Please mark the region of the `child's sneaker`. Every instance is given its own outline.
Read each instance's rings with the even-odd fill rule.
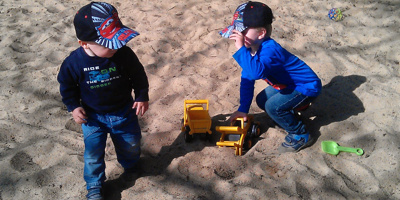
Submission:
[[[285,142],[283,142],[281,146],[277,149],[280,153],[289,152],[297,152],[306,147],[307,147],[313,143],[313,139],[308,132],[305,134],[298,135],[296,134],[288,134],[285,138]]]
[[[102,186],[97,186],[99,187],[93,187],[89,189],[88,190],[88,194],[86,195],[87,199],[88,200],[102,200],[104,199],[102,194],[101,187]]]

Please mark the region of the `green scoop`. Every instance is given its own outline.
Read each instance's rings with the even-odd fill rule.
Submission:
[[[340,151],[354,153],[360,156],[363,155],[364,151],[362,150],[364,149],[358,148],[342,147],[337,144],[336,142],[332,141],[322,141],[321,145],[323,151],[330,154],[335,155],[339,154]]]

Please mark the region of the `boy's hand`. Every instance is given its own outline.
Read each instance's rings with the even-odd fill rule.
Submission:
[[[241,117],[245,120],[243,121],[247,121],[247,113],[242,112],[238,111],[237,111],[233,113],[228,120],[229,124],[230,123],[238,118],[242,118]]]
[[[142,114],[141,115],[142,117],[147,110],[148,110],[149,104],[147,101],[145,102],[134,102],[133,107],[131,108],[135,109],[136,107],[136,115]]]
[[[72,111],[72,115],[75,122],[79,124],[86,123],[87,121],[86,122],[87,117],[85,111],[82,107],[78,107],[76,108]]]
[[[234,40],[235,40],[235,45],[238,51],[244,44],[244,37],[242,33],[236,30],[233,30],[233,32],[229,37],[229,39]]]

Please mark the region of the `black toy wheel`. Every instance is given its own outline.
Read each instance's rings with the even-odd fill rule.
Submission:
[[[207,140],[208,142],[211,141],[211,136],[212,138],[211,134],[210,134],[206,132],[205,135],[206,142]]]
[[[258,138],[261,134],[261,132],[260,128],[258,124],[253,124],[252,129],[252,135],[254,138]]]
[[[253,143],[252,139],[246,137],[245,142],[244,140],[243,148],[244,150],[248,150],[252,147]]]
[[[189,126],[185,126],[184,137],[185,142],[191,142],[193,138],[193,137],[194,136],[189,134],[190,130],[190,127]]]
[[[181,127],[185,126],[184,125],[184,118],[182,118],[181,121]]]

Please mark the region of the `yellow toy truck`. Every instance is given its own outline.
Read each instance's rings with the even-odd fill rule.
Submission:
[[[193,138],[193,134],[198,133],[205,133],[207,139],[210,140],[212,132],[210,129],[212,122],[208,111],[209,109],[209,104],[208,100],[184,100],[184,116],[182,120],[182,126],[181,130],[184,134],[185,142],[190,142]]]
[[[217,146],[222,147],[231,147],[235,149],[235,155],[243,155],[243,150],[247,150],[251,148],[256,138],[260,136],[261,132],[258,122],[254,122],[254,118],[252,115],[248,115],[246,122],[243,118],[238,118],[230,124],[232,126],[216,126],[216,130],[222,134],[219,142],[216,143]]]

